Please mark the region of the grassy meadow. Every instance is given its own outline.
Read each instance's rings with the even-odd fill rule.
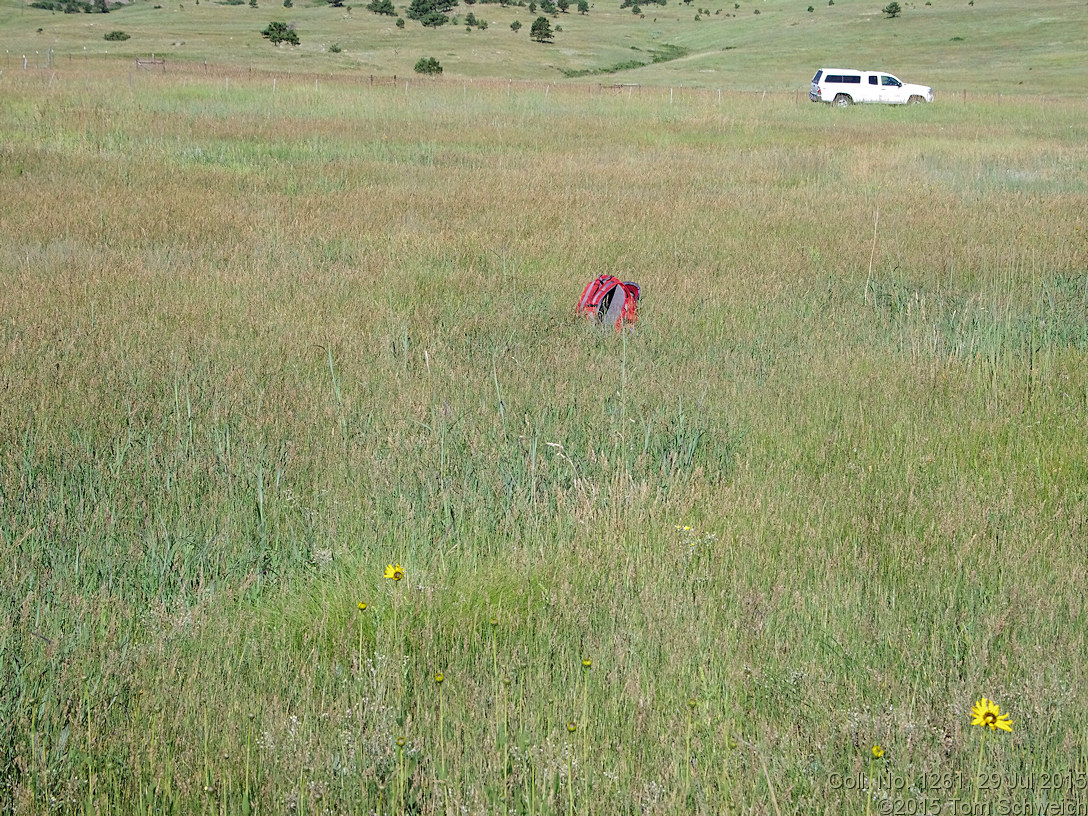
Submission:
[[[1085,98],[1084,54],[1088,52],[1088,8],[1083,0],[961,0],[904,1],[902,16],[890,20],[880,12],[885,0],[756,0],[643,3],[638,16],[615,0],[592,0],[587,14],[571,11],[553,16],[554,43],[545,45],[530,41],[530,26],[541,11],[529,12],[528,0],[456,6],[451,24],[429,30],[410,18],[398,29],[395,17],[373,14],[358,0],[333,9],[323,0],[296,0],[286,9],[280,0],[259,0],[257,9],[237,0],[133,0],[108,14],[67,14],[32,8],[26,0],[0,0],[0,71],[22,70],[24,57],[29,68],[75,70],[83,62],[128,63],[154,54],[167,60],[168,72],[187,66],[364,77],[414,77],[413,68],[421,57],[437,58],[446,77],[697,87],[728,90],[806,92],[817,67],[857,67],[892,71],[903,80],[934,86],[939,99],[962,94],[1070,95]],[[300,45],[273,47],[259,34],[272,20],[295,26]],[[488,28],[468,30],[464,23],[470,12]],[[121,42],[105,41],[104,35],[118,29],[131,37]],[[396,13],[404,19],[409,1],[396,0]]]
[[[0,73],[0,813],[835,814],[1081,812],[1088,807],[1088,610],[1083,593],[1088,571],[1088,124],[1083,97],[988,96],[906,108],[814,106],[795,94],[656,88],[617,93],[588,85],[447,81],[372,86],[340,73],[298,76],[235,69],[143,72],[104,56]],[[571,319],[582,286],[602,271],[641,283],[639,325],[621,336]],[[971,726],[971,705],[987,696],[1013,717],[1011,734]]]

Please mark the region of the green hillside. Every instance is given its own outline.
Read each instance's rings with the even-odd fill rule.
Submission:
[[[571,9],[551,16],[555,42],[545,45],[529,40],[530,23],[541,13],[525,5],[461,4],[451,12],[451,24],[432,29],[406,17],[407,3],[394,6],[406,25],[398,29],[396,18],[372,13],[361,3],[335,8],[326,3],[302,0],[285,9],[281,0],[257,0],[258,5],[228,5],[222,0],[136,0],[105,15],[49,11],[8,0],[0,6],[0,68],[44,67],[62,60],[129,59],[154,53],[173,61],[281,72],[352,73],[408,76],[421,55],[439,59],[446,78],[491,78],[694,86],[732,90],[804,91],[816,66],[882,67],[908,80],[934,85],[939,95],[966,91],[978,93],[1083,94],[1083,55],[1088,52],[1088,6],[1081,0],[1030,3],[1025,0],[942,0],[904,4],[903,15],[891,20],[882,13],[882,0],[791,0],[729,2],[702,0],[642,5],[639,15],[620,7],[620,0],[593,0],[586,15]],[[259,33],[271,20],[293,24],[301,43],[297,46],[272,46]],[[121,29],[131,37],[118,43],[104,40],[105,33]],[[469,12],[488,26],[469,28],[463,23]]]

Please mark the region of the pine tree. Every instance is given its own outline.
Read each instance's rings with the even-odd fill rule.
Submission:
[[[544,16],[540,16],[533,22],[530,33],[530,38],[535,41],[541,43],[551,43],[553,40],[552,30],[548,19]]]

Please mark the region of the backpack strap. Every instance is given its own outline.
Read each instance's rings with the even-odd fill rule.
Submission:
[[[621,329],[628,299],[626,291],[622,285],[618,282],[610,287],[608,295],[601,302],[597,312],[599,322],[603,325],[614,325],[617,329]]]
[[[585,287],[576,307],[576,314],[580,315],[604,325],[614,325],[617,331],[622,330],[623,326],[637,322],[637,306],[640,296],[640,286],[633,282],[622,282],[613,275],[602,274],[592,281]]]
[[[623,310],[620,318],[623,324],[634,324],[637,320],[637,307],[640,296],[640,288],[638,284],[630,281],[620,284],[625,294]],[[622,328],[622,325],[618,325],[617,329]]]
[[[617,286],[622,285],[618,278],[610,275],[601,275],[586,286],[576,307],[576,313],[585,315],[592,318],[597,317],[597,311],[603,299]]]

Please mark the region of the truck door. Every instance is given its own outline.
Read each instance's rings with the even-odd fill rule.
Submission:
[[[861,91],[861,99],[858,101],[875,102],[882,101],[882,89],[879,83],[879,76],[876,74],[868,74],[866,77],[866,83]]]
[[[880,74],[880,81],[881,85],[880,90],[881,101],[890,104],[902,104],[906,102],[902,89],[902,83],[892,75]]]

